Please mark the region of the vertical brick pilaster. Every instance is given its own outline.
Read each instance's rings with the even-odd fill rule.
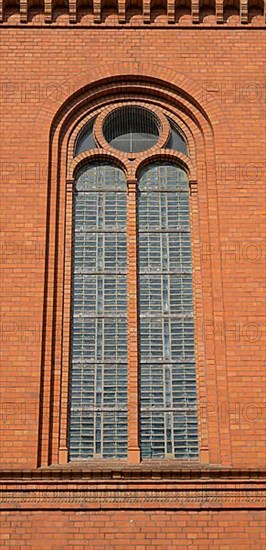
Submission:
[[[139,437],[138,420],[138,320],[138,304],[137,281],[137,180],[132,179],[127,182],[128,186],[127,207],[127,247],[128,269],[128,369],[128,459],[129,463],[140,463]]]

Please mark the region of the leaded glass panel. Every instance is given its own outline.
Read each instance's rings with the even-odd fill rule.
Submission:
[[[76,156],[88,150],[90,150],[97,147],[93,134],[93,128],[95,120],[95,116],[88,124],[86,124],[78,134],[74,149],[74,156]]]
[[[189,215],[189,193],[188,180],[184,171],[170,163],[150,166],[142,175],[139,182],[138,222],[139,226],[139,268],[140,358],[140,402],[141,452],[143,458],[196,458],[198,453],[197,428],[197,408],[194,339],[191,249]]]
[[[123,173],[115,167],[107,164],[91,165],[82,169],[75,181],[74,219],[73,313],[72,318],[71,412],[70,417],[70,459],[105,458],[122,458],[127,456],[127,301],[126,220],[126,183]]]
[[[148,149],[154,146],[158,140],[160,132],[160,127],[158,119],[150,110],[137,106],[125,106],[113,111],[106,119],[103,126],[103,133],[108,143],[113,147],[118,150],[130,153],[135,152],[140,152]]]

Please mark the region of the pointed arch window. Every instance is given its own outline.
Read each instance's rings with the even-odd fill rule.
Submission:
[[[72,301],[72,332],[69,447],[71,460],[99,458],[133,458],[137,459],[196,458],[198,454],[196,381],[194,350],[193,301],[188,177],[185,169],[171,160],[155,160],[150,159],[134,181],[127,177],[126,172],[109,162],[100,160],[89,162],[76,173],[74,207]],[[151,152],[179,150],[182,155],[189,155],[186,139],[176,123],[164,115],[160,116],[142,106],[131,105],[111,110],[99,125],[96,115],[79,133],[75,145],[75,155],[97,148],[123,160],[125,166],[133,160],[137,167],[143,160],[143,151]]]

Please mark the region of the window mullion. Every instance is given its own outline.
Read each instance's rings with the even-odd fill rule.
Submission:
[[[128,296],[128,461],[131,463],[139,463],[140,461],[138,404],[139,400],[138,367],[138,295],[137,290],[138,286],[137,273],[137,180],[128,180],[127,211],[127,248],[128,276],[127,280]]]

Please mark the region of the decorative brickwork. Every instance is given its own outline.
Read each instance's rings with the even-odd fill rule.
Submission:
[[[89,470],[85,468],[45,469],[38,471],[25,471],[22,478],[20,472],[4,471],[1,476],[0,485],[1,509],[13,509],[18,506],[22,509],[40,508],[81,509],[109,509],[113,508],[140,509],[153,509],[157,507],[164,507],[168,509],[210,509],[214,508],[249,509],[264,509],[266,494],[265,479],[262,472],[229,470],[225,469],[218,470],[206,468],[195,470],[184,469],[177,470],[172,467],[153,468],[152,464],[139,467],[112,467],[106,468],[103,461],[102,469],[97,465]]]
[[[63,118],[58,123],[58,138],[52,143],[56,158],[58,149],[57,141],[60,137],[60,132],[64,131],[65,135],[62,151],[66,149],[66,145],[69,141],[70,147],[67,154],[69,168],[67,169],[68,175],[67,210],[70,214],[70,218],[62,211],[65,200],[65,168],[62,166],[61,201],[61,210],[62,222],[56,222],[65,224],[65,229],[62,233],[63,239],[69,235],[69,240],[55,241],[59,237],[49,231],[50,239],[49,250],[52,251],[53,247],[71,251],[71,221],[72,217],[71,194],[71,185],[76,169],[91,159],[110,158],[119,163],[125,172],[131,190],[133,181],[144,164],[156,160],[178,160],[189,172],[189,178],[194,191],[191,195],[191,219],[192,229],[198,225],[198,197],[195,191],[203,186],[203,178],[201,163],[206,163],[211,175],[214,169],[213,148],[211,133],[211,121],[207,119],[207,114],[200,111],[198,103],[194,104],[197,93],[193,87],[193,99],[189,94],[191,85],[190,81],[182,82],[183,92],[178,90],[179,76],[167,74],[172,86],[176,86],[176,96],[169,88],[167,83],[161,80],[156,85],[144,75],[140,82],[131,84],[121,77],[117,79],[120,91],[116,93],[116,100],[121,93],[125,100],[129,95],[137,100],[147,99],[156,105],[155,112],[160,113],[158,106],[163,106],[165,110],[172,103],[170,111],[182,128],[189,142],[191,153],[190,159],[181,153],[161,149],[156,146],[151,149],[149,153],[139,153],[133,162],[128,154],[120,152],[115,153],[107,143],[104,149],[87,151],[72,159],[74,142],[83,116],[87,114],[88,99],[94,105],[100,91],[100,100],[103,104],[99,122],[96,126],[96,136],[101,130],[101,122],[111,109],[108,104],[112,105],[113,91],[116,86],[112,78],[99,88],[92,85],[86,94],[76,98],[65,112]],[[69,254],[62,257],[57,265],[57,282],[62,281],[64,292],[58,291],[57,311],[63,294],[66,305],[61,302],[62,312],[55,325],[52,318],[46,318],[45,324],[51,328],[52,332],[45,335],[48,342],[53,341],[61,369],[61,376],[58,372],[52,400],[50,391],[45,390],[50,387],[51,365],[49,346],[45,346],[47,355],[44,359],[43,370],[44,376],[42,389],[43,393],[39,442],[40,454],[40,465],[65,462],[67,445],[67,432],[62,432],[60,417],[65,418],[67,413],[68,401],[67,393],[61,393],[66,383],[60,387],[60,380],[68,380],[69,360],[62,360],[68,357],[69,341],[69,325],[70,279],[66,280],[66,272],[62,260],[69,262]],[[206,360],[201,351],[202,304],[198,290],[200,284],[200,257],[192,237],[194,259],[195,291],[196,328],[198,335],[196,347],[198,357],[197,366],[199,401],[206,401],[206,396],[208,381],[205,376],[203,366]],[[222,464],[230,464],[229,427],[227,419],[224,424],[223,444],[214,438],[212,442],[206,432],[203,419],[200,414],[205,412],[199,410],[201,453],[200,461],[206,462],[210,452],[212,462],[219,463],[218,450],[221,444]],[[137,347],[133,345],[133,338],[129,336],[129,347],[133,346],[132,356],[129,352],[129,371],[133,377],[129,376],[129,434],[137,431],[132,425],[138,421],[135,412],[137,399],[133,395],[136,390],[136,367]],[[208,154],[203,145],[202,156],[199,147],[201,139],[194,121],[196,117],[206,138],[210,140],[210,148]],[[129,266],[135,266],[132,275],[134,282],[136,275],[136,253],[129,250]],[[52,205],[55,198],[58,184],[58,175],[52,183],[50,200]],[[136,292],[135,281],[130,288],[130,277],[128,287],[129,298],[136,300]],[[73,124],[69,124],[65,134],[64,119],[71,120],[77,125],[72,138]],[[134,327],[136,327],[135,315],[132,302],[128,309]],[[55,411],[61,412],[52,423],[47,420],[52,417],[51,400]],[[217,293],[222,292],[217,274],[213,283]],[[67,335],[63,342],[54,336],[62,332],[61,318],[63,322],[63,334]],[[218,433],[218,418],[215,416],[213,435]],[[195,165],[195,139],[198,146],[197,169]],[[226,402],[227,398],[221,387],[221,402]],[[226,379],[226,370],[217,366],[221,371],[221,376]],[[79,107],[79,115],[78,120],[72,115]],[[217,208],[215,195],[213,195],[213,209]],[[147,67],[142,69],[146,76],[151,69]],[[138,454],[136,442],[130,445]],[[163,129],[162,142],[168,137]],[[131,74],[137,69],[132,65],[129,70]],[[129,229],[132,215],[129,207]],[[56,443],[63,440],[59,451]],[[128,202],[132,201],[131,191],[128,195]],[[212,182],[215,190],[215,179],[212,175]],[[212,239],[217,228],[213,226]],[[218,116],[211,113],[212,109],[209,109],[209,116]],[[173,106],[178,97],[178,107]],[[224,347],[220,345],[220,356]],[[62,423],[67,428],[66,419]],[[208,197],[212,197],[210,188]],[[53,297],[47,296],[49,302]],[[217,301],[218,310],[221,306]],[[222,320],[222,311],[219,316]],[[129,327],[131,322],[129,316]]]
[[[207,26],[226,25],[232,26],[251,25],[262,25],[265,20],[265,0],[256,0],[252,2],[247,0],[238,0],[225,3],[221,0],[214,0],[207,2],[196,0],[185,2],[170,0],[155,3],[148,0],[136,3],[129,3],[124,0],[114,0],[108,3],[98,0],[90,0],[86,4],[74,0],[70,0],[65,4],[59,3],[55,0],[48,0],[33,3],[27,0],[21,0],[16,4],[8,2],[8,0],[1,0],[0,13],[0,22],[10,25],[21,25],[26,24],[35,26],[52,25],[69,26],[67,25],[88,26],[102,25],[109,26],[149,26],[188,26],[201,25]]]

